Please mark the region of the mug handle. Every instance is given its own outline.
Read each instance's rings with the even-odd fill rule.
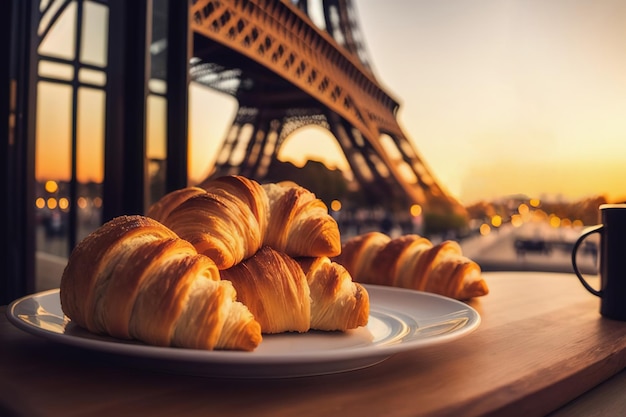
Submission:
[[[588,284],[580,272],[577,264],[576,260],[578,249],[581,243],[589,236],[594,233],[600,233],[603,228],[603,225],[597,225],[589,228],[584,231],[579,237],[575,243],[572,252],[572,263],[575,273],[582,284],[589,292],[601,298],[603,292],[595,289]]]

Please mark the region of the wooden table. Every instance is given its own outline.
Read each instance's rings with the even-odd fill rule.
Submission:
[[[0,321],[0,415],[36,416],[209,416],[412,416],[545,415],[565,406],[568,414],[577,412],[623,410],[626,405],[622,395],[626,382],[625,373],[619,373],[626,367],[626,323],[600,318],[598,299],[586,292],[573,274],[495,272],[485,274],[492,293],[469,303],[482,315],[482,325],[472,334],[446,344],[398,354],[380,364],[362,370],[332,375],[286,379],[247,380],[209,378],[162,373],[120,364],[113,359],[105,360],[93,352],[56,344],[24,332],[7,321],[2,307]]]

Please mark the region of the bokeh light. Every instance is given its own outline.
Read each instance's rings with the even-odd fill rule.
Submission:
[[[87,199],[84,197],[79,197],[77,200],[77,204],[78,208],[82,209],[86,209],[87,207]]]
[[[56,208],[58,205],[58,203],[56,199],[51,197],[52,198],[48,198],[47,202],[46,206],[47,204],[48,209],[52,210]]]
[[[502,224],[502,218],[501,216],[496,214],[497,215],[492,216],[491,220],[491,224],[495,227],[500,227]]]
[[[58,191],[58,184],[55,182],[57,181],[49,180],[45,183],[44,187],[47,192],[52,194]]]
[[[551,215],[549,218],[549,222],[550,226],[554,228],[558,228],[561,224],[561,219],[557,216],[555,215]]]
[[[521,227],[523,224],[523,219],[521,215],[520,214],[516,214],[511,216],[511,223],[513,227]]]
[[[528,214],[530,210],[529,206],[524,203],[521,203],[518,208],[518,210],[519,214],[524,215]]]
[[[58,205],[60,209],[64,211],[68,209],[69,207],[69,201],[67,198],[63,197],[58,200]]]

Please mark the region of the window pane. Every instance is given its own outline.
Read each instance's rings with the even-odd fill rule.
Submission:
[[[66,181],[70,179],[71,128],[71,108],[72,90],[71,86],[46,82],[39,82],[38,89],[36,135],[36,177],[38,181],[44,181],[50,179],[62,180]]]
[[[81,68],[79,71],[79,81],[82,83],[87,83],[100,86],[105,86],[106,82],[106,73],[102,71],[97,71],[85,68]]]
[[[71,60],[75,58],[74,49],[76,30],[75,26],[76,16],[76,2],[70,2],[60,16],[52,24],[53,26],[41,43],[39,49],[39,54],[63,58]],[[57,9],[53,7],[42,17],[39,30],[40,34],[54,15]],[[55,4],[62,4],[62,2],[55,2]]]
[[[77,211],[78,222],[77,241],[81,240],[100,225],[102,202],[102,184],[104,176],[104,135],[106,94],[103,90],[88,88],[80,88],[78,92],[77,149],[77,179],[78,185],[77,200],[73,206]]]
[[[38,89],[36,131],[36,148],[35,173],[38,185],[36,193],[36,213],[38,218],[36,241],[37,251],[63,257],[67,256],[67,220],[70,207],[68,182],[71,176],[70,158],[71,152],[71,110],[72,90],[70,86],[46,82],[39,82]]]
[[[71,81],[74,75],[74,71],[72,65],[57,63],[43,60],[39,62],[38,72],[41,77],[45,77]]]
[[[238,105],[235,98],[224,93],[216,92],[205,86],[192,82],[189,89],[189,150],[188,167],[189,179],[192,184],[200,182],[210,174],[222,145],[229,132],[234,117],[237,111]]]
[[[102,90],[87,88],[80,88],[78,94],[77,149],[77,182],[102,182],[104,169],[103,167],[105,94]]]
[[[83,10],[82,41],[80,55],[80,62],[106,67],[107,62],[107,52],[108,30],[109,11],[107,6],[99,4],[89,1],[85,1]]]
[[[153,95],[149,95],[147,102],[147,157],[150,159],[164,159],[166,156],[166,132],[166,107],[167,101],[162,97]]]
[[[167,101],[161,96],[149,95],[147,102],[147,125],[146,136],[147,140],[146,149],[148,164],[148,172],[150,184],[148,194],[146,197],[146,204],[149,206],[159,199],[165,192],[166,159],[167,151],[166,139]]]

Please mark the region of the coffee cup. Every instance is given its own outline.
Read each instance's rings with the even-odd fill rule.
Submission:
[[[613,319],[626,321],[626,204],[602,204],[600,208],[600,219],[601,223],[584,230],[575,243],[572,252],[572,263],[575,273],[584,287],[591,293],[600,298],[600,312],[602,316]],[[577,263],[577,256],[578,248],[584,240],[596,233],[600,235],[599,247],[599,265],[598,270],[600,277],[600,288],[596,289],[591,286],[580,273]]]

